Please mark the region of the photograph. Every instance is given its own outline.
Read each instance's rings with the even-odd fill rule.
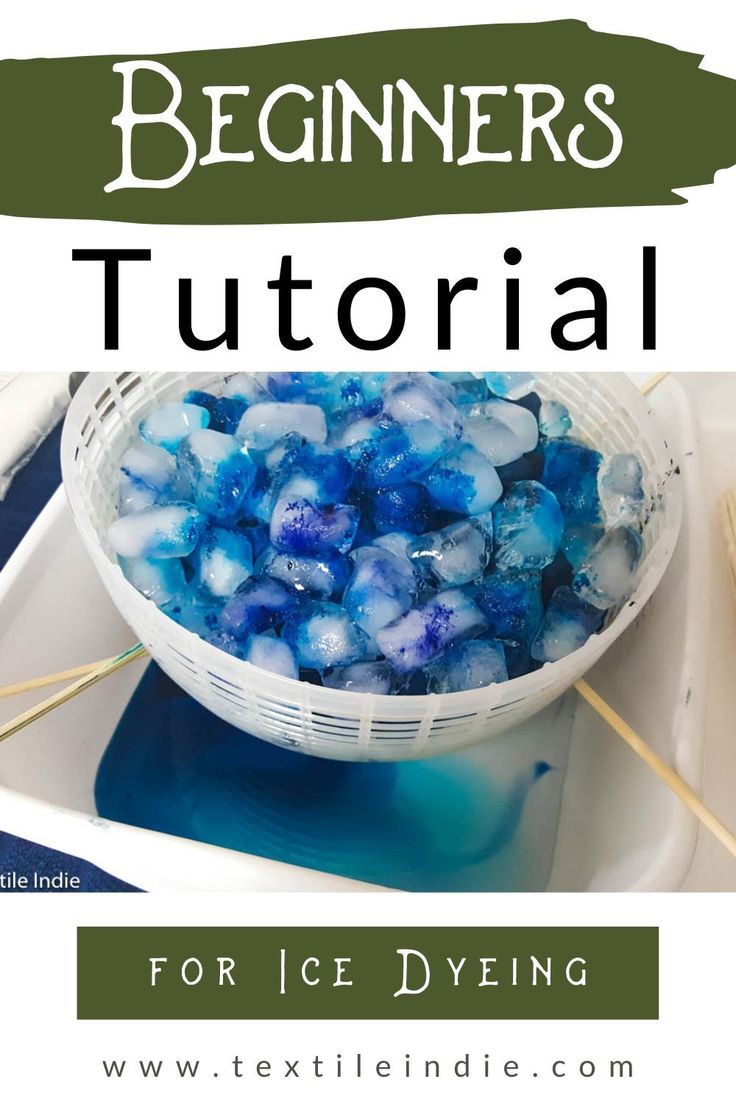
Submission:
[[[162,890],[632,891],[732,889],[734,837],[701,795],[704,771],[736,781],[726,718],[705,751],[704,714],[726,714],[733,688],[708,652],[736,627],[736,491],[718,411],[736,398],[736,374],[661,374],[636,380],[622,373],[290,372],[107,374],[9,377],[0,393],[0,420],[16,428],[7,449],[0,517],[14,547],[3,548],[0,749],[5,864],[23,843],[69,852],[91,888]],[[698,848],[698,833],[718,848],[714,857]]]

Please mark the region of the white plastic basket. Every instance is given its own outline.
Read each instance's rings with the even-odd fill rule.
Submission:
[[[644,557],[636,590],[622,608],[609,617],[607,627],[572,655],[523,677],[477,690],[441,695],[384,697],[326,688],[272,674],[217,649],[174,622],[129,584],[109,551],[106,532],[116,513],[119,460],[142,418],[157,404],[177,398],[191,388],[216,388],[223,381],[220,373],[144,373],[90,374],[75,395],[66,418],[61,449],[63,478],[74,519],[96,568],[118,610],[165,672],[202,705],[238,728],[275,743],[310,754],[337,759],[388,760],[418,758],[457,750],[499,733],[538,712],[581,677],[633,621],[658,584],[674,550],[680,526],[682,509],[677,464],[647,403],[628,379],[620,374],[543,373],[537,383],[540,396],[558,398],[569,408],[575,432],[604,453],[635,452],[641,461],[648,507],[643,531]]]

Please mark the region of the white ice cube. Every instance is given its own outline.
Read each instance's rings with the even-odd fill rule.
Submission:
[[[247,447],[259,451],[270,449],[282,438],[290,434],[296,434],[309,441],[317,443],[325,443],[327,436],[327,427],[324,413],[320,407],[312,404],[262,402],[248,408],[241,419],[236,435]]]
[[[524,407],[499,399],[492,399],[485,402],[471,405],[464,413],[463,437],[477,449],[496,467],[511,463],[537,447],[539,433],[536,417]]]

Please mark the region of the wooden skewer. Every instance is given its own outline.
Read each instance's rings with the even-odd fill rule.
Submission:
[[[47,698],[4,725],[0,726],[0,743],[58,707],[130,662],[147,654],[144,646],[138,643],[117,656],[97,663],[83,676],[64,689]]]
[[[580,695],[654,772],[687,807],[713,836],[736,858],[736,837],[704,804],[694,791],[627,723],[585,680],[578,680],[575,684],[575,688]]]
[[[0,687],[0,700],[6,698],[23,694],[47,686],[78,679],[95,670],[102,665],[113,661],[117,657],[110,657],[105,660],[98,660],[82,665],[13,684]]]
[[[719,501],[719,515],[726,548],[731,585],[734,598],[736,602],[736,490],[732,489],[724,494]]]
[[[667,371],[654,374],[645,381],[639,388],[641,395],[647,395],[656,387],[667,377],[670,375],[670,372]]]

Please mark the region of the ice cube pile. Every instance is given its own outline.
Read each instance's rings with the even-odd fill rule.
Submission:
[[[519,677],[580,648],[633,590],[643,551],[641,532],[646,502],[639,459],[631,453],[605,457],[576,436],[570,413],[558,399],[541,402],[527,373],[244,373],[225,378],[216,393],[193,391],[150,412],[121,460],[118,516],[109,529],[109,543],[127,580],[171,618],[217,647],[273,673],[350,691],[384,694],[462,692]]]

